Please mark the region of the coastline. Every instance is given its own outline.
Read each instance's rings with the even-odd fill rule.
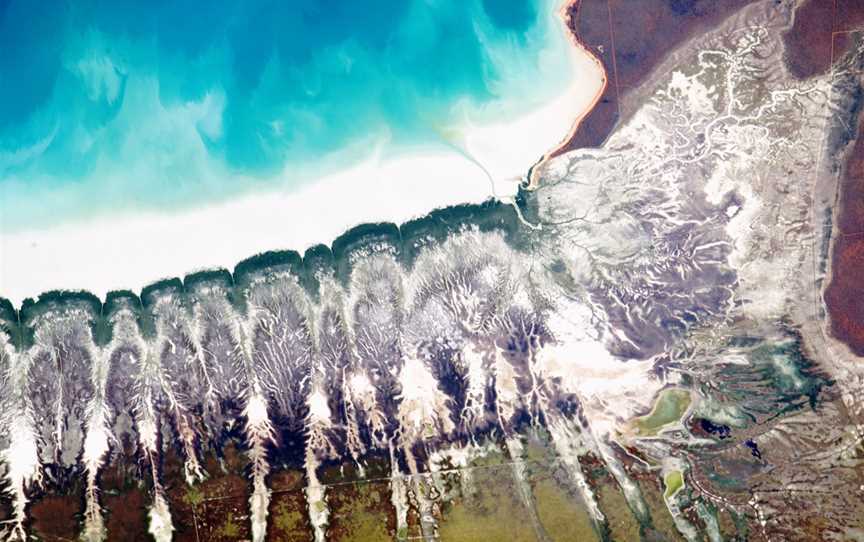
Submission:
[[[563,18],[563,30],[570,44],[571,81],[560,95],[530,112],[506,121],[472,125],[469,119],[452,131],[453,140],[444,145],[403,149],[394,156],[383,156],[382,148],[372,149],[365,161],[334,174],[303,182],[298,189],[255,193],[231,201],[173,213],[140,212],[132,216],[104,216],[60,226],[0,234],[3,256],[0,266],[0,295],[18,306],[25,300],[49,291],[68,290],[89,291],[103,299],[109,291],[139,289],[169,277],[184,276],[199,270],[231,267],[255,254],[287,249],[301,250],[330,242],[352,228],[370,222],[404,223],[428,215],[431,211],[464,204],[478,204],[491,199],[511,204],[539,155],[545,159],[563,144],[559,134],[572,134],[602,94],[607,81],[601,62],[576,40]],[[565,3],[557,14],[560,18],[570,4]]]
[[[596,104],[580,121],[579,128],[566,143],[555,150],[555,155],[577,149],[598,148],[603,145],[617,125],[630,117],[641,99],[638,90],[661,70],[671,52],[692,38],[713,27],[726,17],[754,0],[695,0],[677,8],[670,2],[657,3],[651,10],[634,10],[623,0],[579,0],[571,3],[566,9],[566,23],[571,34],[599,60],[607,71],[608,85]]]
[[[566,29],[568,38],[573,48],[580,51],[594,62],[599,69],[601,74],[602,83],[590,102],[573,121],[569,130],[556,146],[542,155],[540,159],[529,169],[527,189],[532,190],[537,188],[538,184],[536,173],[546,162],[566,151],[575,137],[581,125],[598,103],[606,92],[609,81],[608,73],[601,59],[593,53],[588,45],[584,43],[581,38],[576,32],[570,19],[572,13],[579,9],[579,4],[584,0],[565,0],[558,11],[558,16]]]

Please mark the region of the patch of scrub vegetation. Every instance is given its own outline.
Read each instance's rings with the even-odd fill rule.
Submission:
[[[644,500],[648,507],[651,518],[651,523],[654,531],[660,535],[662,540],[674,541],[683,540],[683,538],[677,529],[664,499],[663,488],[659,478],[652,475],[648,475],[639,479],[638,482]],[[649,535],[646,539],[652,539]]]
[[[640,524],[632,513],[622,491],[615,480],[608,476],[604,476],[603,481],[596,492],[599,506],[606,519],[610,539],[618,541],[641,540]]]
[[[167,486],[167,497],[173,525],[175,530],[173,534],[174,540],[196,540],[196,523],[195,516],[201,510],[205,496],[199,485],[191,487],[184,482],[183,460],[175,446],[166,446],[163,451],[162,464],[162,471],[165,480],[178,481]]]
[[[550,464],[554,462],[557,456],[551,444],[549,435],[543,428],[538,428],[531,431],[523,440],[524,450],[523,459],[530,463],[538,463]]]
[[[503,445],[489,450],[484,454],[472,459],[470,463],[471,468],[483,470],[494,469],[509,464],[510,459],[503,451]]]
[[[275,508],[273,516],[273,522],[276,527],[283,531],[290,532],[303,524],[304,517],[300,510],[293,510],[289,507],[287,502],[283,501],[278,504]]]
[[[530,479],[535,505],[540,522],[548,538],[552,542],[576,540],[587,542],[600,540],[594,524],[581,499],[576,495],[567,489],[565,485],[558,481],[559,475],[548,465],[535,465]]]
[[[238,474],[220,473],[218,465],[223,465],[228,470],[241,469],[242,456],[236,453],[235,447],[228,443],[225,448],[225,456],[221,462],[212,454],[204,454],[203,461],[212,477],[192,486],[183,485],[182,492],[175,498],[187,509],[189,514],[194,517],[194,529],[200,539],[216,542],[248,539],[250,535],[250,526],[248,512],[248,486],[246,480]],[[183,536],[178,536],[176,540],[184,540]],[[172,517],[175,508],[172,500]],[[190,517],[188,521],[190,527],[193,521]]]
[[[785,405],[784,411],[793,411],[804,406],[815,409],[822,389],[834,383],[819,371],[814,362],[807,358],[802,350],[800,337],[795,334],[789,339],[760,347],[751,356],[755,364],[764,368],[760,371],[771,381],[777,391],[779,403]]]
[[[802,348],[800,335],[795,331],[784,327],[775,335],[758,340],[739,349],[739,355],[749,363],[731,363],[724,365],[713,379],[718,383],[717,389],[713,394],[719,396],[724,403],[735,405],[751,424],[762,424],[771,419],[805,408],[816,409],[826,389],[835,383],[807,356]]]
[[[248,510],[248,499],[243,497],[225,497],[227,498],[206,499],[202,507],[196,510],[195,517],[195,529],[197,539],[215,542],[225,542],[241,540],[248,540],[251,536],[251,526]],[[176,540],[185,540],[185,538],[179,538]]]
[[[201,490],[199,486],[195,485],[196,486],[189,486],[184,496],[183,497],[183,501],[188,505],[193,508],[201,504],[204,499],[204,495]]]
[[[720,508],[717,513],[720,531],[724,540],[735,541],[748,539],[748,528],[746,518],[738,514],[733,509]]]
[[[493,467],[479,468],[472,470],[474,492],[470,495],[456,495],[453,500],[445,503],[443,507],[442,519],[439,523],[440,540],[469,541],[504,540],[515,542],[533,542],[537,539],[528,511],[521,502],[519,490],[512,475],[511,465],[499,465]]]
[[[656,401],[652,410],[648,415],[636,419],[634,425],[638,435],[643,436],[653,436],[666,426],[679,422],[691,403],[690,391],[676,388],[671,388],[662,391]]]
[[[664,478],[665,489],[664,498],[668,499],[673,497],[683,488],[684,484],[683,474],[679,470],[674,470],[667,473]]]
[[[699,417],[706,419],[715,424],[729,426],[733,428],[745,428],[750,422],[750,418],[742,412],[740,406],[734,403],[722,403],[712,396],[699,401],[699,406],[694,409],[694,414]]]
[[[327,540],[332,541],[372,542],[391,540],[395,537],[395,515],[392,509],[390,490],[387,482],[359,482],[352,484],[335,485],[329,488],[327,499],[330,505],[331,521],[327,533]]]
[[[309,542],[313,541],[312,528],[308,520],[308,514],[305,507],[305,498],[301,488],[290,491],[282,491],[273,494],[269,511],[270,517],[266,540],[284,542]]]
[[[234,517],[232,513],[229,512],[225,521],[219,528],[217,531],[217,535],[230,540],[239,538],[243,530],[241,526]]]

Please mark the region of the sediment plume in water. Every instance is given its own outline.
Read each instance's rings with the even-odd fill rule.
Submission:
[[[0,301],[2,513],[2,538],[19,541],[48,530],[45,508],[73,510],[64,538],[112,539],[117,510],[107,499],[133,490],[144,493],[141,515],[154,539],[266,539],[293,529],[314,540],[344,540],[349,518],[378,516],[362,525],[379,538],[457,539],[482,519],[484,535],[501,528],[541,540],[556,539],[549,511],[566,509],[586,540],[628,539],[637,536],[789,539],[789,526],[807,522],[839,529],[858,501],[854,476],[836,457],[852,463],[860,417],[860,369],[820,355],[813,345],[821,336],[816,269],[825,268],[811,242],[823,238],[824,219],[800,179],[813,179],[816,155],[836,166],[861,97],[859,49],[833,77],[799,81],[782,70],[781,32],[791,23],[792,7],[763,1],[696,42],[653,82],[651,98],[600,149],[564,154],[542,163],[538,188],[520,193],[515,206],[493,203],[444,209],[409,223],[364,225],[302,255],[290,251],[260,254],[228,270],[213,270],[151,284],[140,293],[112,292],[104,301],[84,292],[52,292],[16,307]],[[791,518],[786,489],[805,471],[832,506],[817,510],[801,505]],[[719,80],[727,94],[707,92]],[[783,450],[801,451],[792,462]]]

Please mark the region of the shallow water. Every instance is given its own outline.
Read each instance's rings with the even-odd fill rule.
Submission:
[[[321,3],[313,0],[299,2],[159,2],[145,8],[132,2],[10,2],[0,9],[0,80],[15,84],[0,84],[0,180],[3,231],[55,224],[69,218],[156,209],[170,211],[275,186],[291,188],[364,159],[372,146],[387,154],[418,146],[460,151],[460,127],[505,120],[534,109],[565,90],[573,77],[565,31],[551,0],[391,1]]]

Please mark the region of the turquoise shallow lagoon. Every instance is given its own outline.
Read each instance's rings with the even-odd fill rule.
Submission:
[[[0,3],[0,225],[6,232],[61,223],[67,219],[144,210],[172,211],[260,190],[303,182],[363,160],[373,145],[394,152],[419,145],[460,146],[452,131],[468,118],[472,123],[497,122],[531,110],[563,92],[572,79],[565,30],[556,13],[557,3],[546,0],[406,0],[251,2],[219,1],[85,1],[67,2],[16,0]]]

